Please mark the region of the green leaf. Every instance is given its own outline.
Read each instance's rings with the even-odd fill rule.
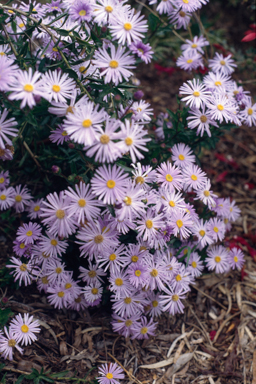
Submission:
[[[159,20],[156,16],[151,13],[152,14],[149,14],[148,18],[148,22],[150,30],[153,32],[156,30],[158,22],[159,22]]]

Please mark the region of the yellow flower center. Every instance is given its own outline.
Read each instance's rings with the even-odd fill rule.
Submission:
[[[217,86],[221,86],[222,85],[221,81],[216,81],[215,84]]]
[[[221,257],[220,256],[216,256],[215,259],[216,263],[219,263],[221,261]]]
[[[50,245],[57,246],[58,242],[56,239],[52,239],[50,243],[52,244]]]
[[[146,334],[148,332],[148,328],[146,327],[142,327],[140,331],[141,334]]]
[[[107,186],[109,189],[113,189],[114,188],[116,184],[114,180],[108,180],[106,186],[107,184]]]
[[[88,276],[91,278],[93,278],[97,275],[96,271],[92,270],[88,272]]]
[[[52,90],[56,93],[60,92],[61,89],[59,85],[53,85],[52,88]]]
[[[226,218],[224,218],[224,223],[227,224],[228,224],[229,220]]]
[[[86,202],[85,199],[79,199],[78,202],[79,207],[85,207],[86,206]]]
[[[24,85],[23,90],[27,92],[33,92],[34,88],[33,85],[29,84],[25,84],[27,85]]]
[[[200,230],[199,232],[200,236],[204,237],[205,235],[205,231],[204,230]]]
[[[141,275],[141,271],[140,270],[136,270],[135,272],[135,276],[140,277]]]
[[[132,28],[132,24],[128,22],[129,23],[125,23],[124,25],[124,29],[127,31],[131,30]]]
[[[43,276],[41,280],[43,284],[48,284],[49,282],[47,276],[44,276],[44,278]]]
[[[153,226],[153,221],[151,220],[146,220],[146,223],[145,224],[148,229],[151,229]]]
[[[131,297],[126,297],[124,300],[125,305],[126,304],[130,304],[132,301]]]
[[[60,209],[56,211],[56,214],[55,214],[58,219],[63,219],[65,216],[65,211],[61,209]]]
[[[196,91],[192,94],[196,97],[199,97],[200,96],[200,92]]]
[[[173,177],[169,174],[167,174],[166,177],[166,181],[171,182],[173,181]]]
[[[181,161],[185,160],[185,156],[182,154],[181,153],[178,157],[180,161],[181,159]]]
[[[144,179],[142,176],[137,176],[135,180],[136,184],[140,184],[138,183],[143,184],[145,180]]]
[[[16,203],[17,202],[21,202],[22,200],[22,196],[21,195],[17,195],[15,198]]]
[[[54,52],[58,52],[58,48],[57,47],[53,47],[52,50]]]
[[[189,0],[183,0],[183,3],[188,4],[189,2]]]
[[[27,269],[27,265],[23,263],[22,263],[19,268],[22,272],[25,272]]]
[[[133,139],[131,137],[127,137],[125,140],[125,142],[127,146],[131,146],[133,143]]]
[[[135,263],[139,260],[139,257],[135,255],[134,254],[131,258],[131,261]]]
[[[124,201],[124,203],[128,206],[130,206],[132,203],[132,199],[130,197],[126,196],[123,201]]]
[[[200,117],[200,121],[203,123],[207,122],[208,119],[207,118],[205,115],[203,115]]]
[[[179,273],[175,278],[177,282],[181,281],[182,279],[181,275]]]
[[[98,294],[98,289],[96,288],[92,288],[91,293],[94,295]]]
[[[115,60],[111,60],[109,63],[109,67],[115,69],[119,66],[119,65],[118,61]]]
[[[187,14],[183,11],[180,11],[179,14],[181,17],[185,17],[186,15]]]
[[[179,296],[175,294],[173,296],[172,294],[172,299],[175,303],[176,302],[179,300]]]
[[[66,114],[71,113],[73,114],[73,108],[74,107],[70,106],[66,109]],[[63,132],[62,135],[65,136],[68,134],[66,132],[67,131],[64,131]],[[63,134],[64,132],[66,133],[66,135]]]
[[[106,378],[108,379],[112,379],[113,378],[113,374],[109,372],[109,373],[106,374]]]
[[[85,66],[81,66],[80,68],[79,66],[79,72],[85,74],[87,71]]]
[[[115,278],[115,284],[118,286],[122,286],[123,284],[123,280],[121,278],[117,278],[116,280]]]
[[[81,10],[79,13],[80,16],[85,16],[86,15],[86,11],[85,10]]]
[[[15,347],[16,343],[17,342],[13,339],[9,339],[8,342],[8,346],[11,347]]]
[[[153,269],[150,273],[151,276],[153,277],[157,277],[158,275],[158,271],[155,269]]]
[[[177,220],[176,223],[179,229],[180,228],[184,225],[183,224],[182,220]]]
[[[113,9],[112,7],[108,5],[108,6],[105,7],[106,12],[110,13],[114,10]]]
[[[23,28],[25,26],[24,23],[20,23],[18,26],[21,28]]]
[[[57,293],[57,296],[61,298],[63,298],[65,294],[63,291],[61,291]]]
[[[114,253],[110,255],[109,258],[110,261],[114,261],[116,258],[116,253],[115,255]]]
[[[61,267],[57,267],[55,271],[56,271],[57,275],[58,274],[62,273],[62,268]]]
[[[203,192],[205,197],[209,197],[210,196],[210,192],[207,190],[206,190]]]
[[[100,137],[100,142],[105,145],[106,144],[108,144],[110,140],[110,137],[108,135],[104,134]]]
[[[76,303],[80,303],[82,300],[82,298],[80,296],[74,300]]]
[[[236,256],[235,255],[233,260],[236,262],[238,262],[238,257]]]
[[[191,177],[192,180],[195,181],[198,179],[196,175],[192,174]]]
[[[223,60],[221,60],[220,63],[222,66],[226,65],[226,62]]]
[[[29,331],[29,327],[25,324],[24,323],[21,327],[21,331],[24,333],[27,333]]]
[[[248,112],[248,115],[252,115],[253,113],[253,109],[251,108],[249,108],[247,112]]]
[[[218,227],[215,226],[213,229],[215,233],[218,233],[219,231]]]
[[[98,235],[94,237],[94,242],[97,244],[99,244],[103,242],[104,238],[102,235]]]
[[[188,59],[187,62],[189,64],[193,62],[193,60],[192,59]]]
[[[217,108],[219,111],[223,111],[224,110],[224,106],[220,104],[219,105],[218,103]]]
[[[33,233],[32,232],[30,229],[29,231],[27,231],[26,235],[29,237],[31,237]]]
[[[2,194],[0,197],[0,200],[5,201],[6,199],[6,195]]]
[[[93,122],[89,119],[85,119],[84,121],[83,119],[82,125],[84,128],[88,128],[91,127],[92,123]]]
[[[130,320],[126,320],[125,323],[126,326],[129,327],[132,325],[132,321]]]
[[[40,210],[40,206],[38,205],[37,204],[34,208],[34,212],[38,212]]]
[[[152,305],[155,309],[158,305],[158,301],[154,300],[153,302],[152,300]]]
[[[194,44],[191,45],[192,48],[197,48],[198,45],[194,43]]]
[[[21,248],[19,249],[24,249],[25,248],[25,244],[23,243],[21,243],[19,247]]]
[[[194,260],[191,264],[192,267],[195,268],[197,267],[197,264]]]
[[[70,289],[72,286],[72,284],[70,283],[66,283],[65,285],[65,289]]]
[[[5,180],[4,177],[0,177],[0,184],[3,184]]]

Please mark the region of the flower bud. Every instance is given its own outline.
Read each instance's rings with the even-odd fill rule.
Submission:
[[[71,149],[74,149],[75,148],[75,144],[73,143],[68,143],[68,147]]]
[[[139,100],[138,101],[142,99],[144,96],[144,94],[142,90],[139,90],[135,92],[133,96],[134,101],[135,100]]]
[[[151,160],[153,164],[157,164],[158,162],[159,161],[155,158],[154,158]]]
[[[56,174],[60,172],[60,168],[56,165],[53,165],[51,168],[52,172]]]

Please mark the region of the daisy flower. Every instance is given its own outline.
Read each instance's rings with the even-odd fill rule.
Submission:
[[[208,222],[204,223],[203,219],[202,219],[199,221],[194,223],[192,230],[192,231],[195,236],[197,236],[199,243],[199,245],[201,249],[208,245],[212,244],[214,241],[211,235],[211,231],[208,226]]]
[[[188,272],[194,277],[198,277],[202,275],[202,272],[204,269],[203,261],[200,260],[200,256],[196,252],[192,252],[189,259],[189,265],[187,269]]]
[[[109,279],[110,285],[109,287],[110,291],[114,292],[115,296],[116,299],[120,299],[122,295],[123,296],[130,296],[132,291],[135,289],[132,286],[129,281],[129,277],[126,271],[122,270],[120,271],[114,271],[116,272],[110,274],[110,278]]]
[[[196,52],[184,52],[177,60],[176,65],[186,71],[191,71],[198,68],[199,67],[203,68],[204,67],[203,62],[202,55]]]
[[[180,87],[179,91],[181,95],[186,95],[181,100],[185,102],[188,106],[192,107],[199,108],[205,103],[206,103],[210,100],[211,96],[211,92],[207,90],[205,86],[201,83],[199,79],[192,79],[194,80],[189,80],[187,84],[185,83]]]
[[[77,74],[80,79],[81,79],[88,76],[92,75],[95,71],[97,71],[93,65],[92,66],[90,60],[88,60],[74,66],[72,66],[72,68]]]
[[[141,187],[146,191],[150,189],[149,183],[150,184],[156,181],[156,171],[150,166],[141,165],[141,163],[137,163],[135,166],[135,164],[131,164],[131,165],[134,169],[132,172],[134,180],[135,180],[136,184],[140,184]]]
[[[202,189],[206,183],[207,179],[205,172],[202,171],[197,165],[193,164],[192,164],[187,167],[182,169],[183,179],[184,183],[186,187],[192,188],[195,190]]]
[[[116,312],[115,313],[123,317],[130,317],[136,315],[143,312],[144,296],[144,294],[137,294],[135,289],[129,296],[124,295],[124,296],[121,295],[120,299],[116,299],[116,297],[110,300],[114,302],[113,306],[113,310]]]
[[[29,222],[28,224],[24,223],[23,226],[20,226],[17,232],[17,240],[24,243],[25,245],[30,244],[34,244],[35,241],[38,240],[39,237],[41,233],[42,229],[40,225],[36,223]]]
[[[215,241],[221,241],[224,239],[225,233],[225,226],[223,221],[218,219],[219,218],[211,218],[209,221],[207,226],[210,231],[210,234],[214,240]]]
[[[10,89],[10,84],[12,84],[14,80],[14,75],[19,69],[19,68],[16,64],[12,64],[15,62],[13,60],[1,55],[0,58],[0,90],[3,91],[9,91]]]
[[[193,12],[200,8],[201,8],[201,2],[200,4],[199,0],[175,0],[175,6],[183,11],[188,12]]]
[[[45,14],[45,10],[42,4],[38,3],[35,1],[33,1],[29,0],[27,4],[23,2],[21,2],[20,10],[21,10],[25,12],[29,13],[30,11],[31,6],[33,7],[32,9],[33,13],[33,17],[38,18],[36,19],[44,18]]]
[[[123,372],[123,369],[119,367],[116,363],[111,363],[109,364],[102,364],[99,368],[99,373],[100,377],[97,377],[97,381],[98,380],[100,384],[117,384],[120,382],[117,380],[122,379],[124,379],[125,376]]]
[[[49,286],[47,290],[47,294],[48,292],[49,294],[47,298],[50,304],[54,306],[54,308],[61,309],[64,307],[65,309],[68,305],[69,299],[69,295],[65,288],[64,284],[60,284],[62,285]]]
[[[202,110],[196,108],[192,108],[189,112],[190,116],[191,114],[192,116],[187,117],[188,124],[188,128],[192,129],[197,128],[197,135],[203,136],[205,130],[209,137],[211,137],[210,125],[219,128],[218,124],[211,118],[211,111],[207,110],[204,104],[203,103]]]
[[[0,354],[1,352],[3,358],[6,359],[13,360],[13,354],[14,348],[20,352],[22,354],[23,354],[23,350],[18,344],[17,340],[17,336],[14,335],[11,328],[10,327],[8,332],[8,330],[5,326],[4,329],[4,330],[6,337],[4,335],[0,333]]]
[[[11,256],[10,260],[11,264],[6,265],[7,268],[14,268],[14,270],[10,272],[11,276],[13,273],[14,277],[14,281],[20,280],[19,281],[19,285],[20,287],[23,280],[25,285],[25,286],[30,285],[32,281],[34,278],[32,274],[33,269],[33,265],[31,261],[28,261],[28,263],[22,263],[22,261],[21,260]]]
[[[90,285],[83,288],[84,296],[86,300],[89,304],[92,304],[97,300],[101,299],[102,295],[103,289],[99,281],[95,281],[95,282],[90,284]]]
[[[55,257],[60,256],[65,252],[68,246],[68,242],[65,240],[61,240],[56,236],[54,236],[48,232],[46,232],[46,236],[41,235],[38,246],[42,252],[43,252],[48,255]]]
[[[92,19],[93,7],[92,3],[91,3],[87,0],[77,0],[73,2],[72,2],[70,7],[69,10],[69,14],[72,20],[74,20],[80,23],[84,22],[88,22]]]
[[[204,77],[203,82],[206,87],[210,90],[223,90],[223,91],[227,88],[231,86],[231,77],[220,72],[215,73],[211,72],[210,72],[205,76]]]
[[[123,253],[122,262],[123,260],[123,265],[124,267],[131,264],[132,263],[143,262],[143,257],[147,254],[146,250],[140,248],[142,247],[138,244],[128,244],[126,249]]]
[[[181,210],[176,210],[173,214],[170,219],[169,224],[170,226],[173,230],[174,236],[178,237],[177,236],[179,233],[181,239],[184,239],[190,236],[192,227],[193,226],[193,222],[189,214]]]
[[[137,54],[138,57],[147,64],[150,63],[154,53],[150,45],[151,44],[145,44],[140,41],[136,41],[129,46],[129,48],[133,54]],[[167,2],[164,0],[165,4]]]
[[[132,330],[132,326],[133,326],[139,321],[140,317],[140,312],[132,316],[124,316],[122,317],[115,314],[112,315],[113,320],[112,320],[111,324],[114,332],[116,332],[120,334],[126,338],[126,337],[130,337],[130,336],[132,333],[131,328]]]
[[[171,192],[175,189],[180,190],[182,189],[183,181],[183,180],[180,169],[174,166],[169,162],[165,163],[161,163],[161,164],[157,169],[157,183],[161,183],[161,187],[169,189]]]
[[[241,270],[245,262],[243,253],[240,249],[235,247],[236,248],[232,248],[228,255],[228,262],[232,270],[236,269]]]
[[[20,342],[22,346],[23,345],[25,344],[26,346],[37,340],[37,336],[34,334],[40,332],[40,325],[38,320],[33,320],[33,316],[29,316],[29,313],[25,313],[23,319],[20,313],[10,322],[10,329],[13,333],[18,343]]]
[[[195,36],[192,41],[186,39],[186,44],[181,45],[181,47],[182,51],[187,52],[192,52],[196,51],[202,54],[204,53],[203,49],[201,49],[205,46],[209,45],[209,43],[203,36],[197,37],[199,36]]]
[[[162,306],[164,312],[167,311],[173,316],[178,313],[183,313],[184,305],[181,300],[187,299],[186,298],[186,293],[182,288],[178,289],[174,289],[171,287],[168,288],[166,286],[164,290],[165,294],[161,295],[160,296],[160,302]]]
[[[251,100],[248,100],[243,111],[241,111],[241,119],[245,121],[243,122],[250,127],[256,125],[256,102],[253,106]]]
[[[183,198],[181,193],[177,193],[174,191],[170,191],[166,189],[163,189],[161,192],[161,202],[164,207],[163,209],[167,215],[168,215],[177,210],[178,209],[180,210],[185,209],[184,198]]]
[[[48,202],[46,201],[43,202],[42,213],[41,215],[43,224],[47,226],[50,233],[54,235],[58,235],[60,236],[67,237],[76,231],[76,223],[74,218],[68,215],[68,203],[64,194],[64,192],[60,192],[59,197],[55,191],[54,193],[46,196]]]
[[[145,257],[145,262],[147,270],[148,279],[146,286],[146,288],[148,288],[152,291],[156,289],[160,291],[164,288],[164,284],[168,282],[169,279],[168,276],[165,263],[161,260],[159,260],[159,259],[155,261],[152,257],[147,257],[146,259]]]
[[[72,92],[75,87],[75,82],[71,79],[67,73],[63,73],[60,71],[57,70],[53,71],[49,71],[42,76],[42,80],[43,88],[45,93],[45,97],[51,102],[53,100],[57,102],[65,102],[66,100],[71,98]]]
[[[151,119],[150,115],[153,115],[153,108],[150,108],[150,104],[144,101],[145,100],[141,100],[138,102],[134,102],[131,108],[134,114],[132,115],[132,119],[135,121],[140,121],[145,124],[151,121]]]
[[[12,141],[7,137],[9,136],[13,137],[17,137],[18,129],[14,128],[14,127],[18,125],[14,118],[9,118],[11,119],[6,120],[6,118],[8,114],[8,110],[4,108],[3,112],[0,112],[0,148],[4,149],[5,148],[5,144],[12,146]]]
[[[128,267],[127,272],[129,279],[130,284],[136,288],[137,289],[143,287],[147,284],[147,280],[148,276],[147,272],[147,268],[143,263],[139,262],[135,263],[133,263]]]
[[[13,206],[13,205],[15,202],[15,197],[14,199],[15,191],[13,187],[11,187],[4,189],[0,189],[0,210],[4,210],[8,209]]]
[[[127,42],[129,46],[133,42],[140,40],[144,38],[144,34],[146,33],[148,29],[147,22],[144,18],[144,16],[140,16],[140,12],[135,13],[133,8],[131,11],[120,14],[113,22],[113,23],[109,28],[113,38],[123,45]]]
[[[103,201],[104,204],[115,204],[118,200],[120,202],[124,199],[126,190],[126,186],[128,181],[127,178],[127,174],[123,173],[122,169],[114,164],[114,167],[104,165],[98,168],[94,176],[91,181],[92,191],[95,195],[97,195],[99,199]]]
[[[0,190],[3,189],[4,189],[8,186],[10,181],[9,178],[9,171],[1,171],[0,174]]]
[[[91,146],[87,146],[84,148],[88,157],[91,157],[95,155],[95,161],[98,161],[102,163],[108,162],[114,162],[117,158],[122,156],[120,149],[114,140],[117,138],[117,130],[120,126],[120,121],[113,119],[108,118],[106,121],[105,129],[99,128],[97,130],[95,143]]]
[[[31,202],[32,197],[29,192],[29,191],[25,185],[22,189],[22,185],[19,185],[14,188],[14,200],[15,198],[14,207],[17,213],[18,212],[22,212],[24,211],[26,206],[28,206]]]
[[[74,111],[74,113],[69,113],[63,123],[63,127],[72,140],[80,144],[91,146],[92,144],[96,142],[96,129],[101,128],[103,121],[106,120],[106,113],[103,109],[99,110],[99,105],[96,105],[92,102],[88,102],[79,108]]]
[[[229,211],[228,216],[227,214],[228,219],[229,219],[234,222],[235,221],[239,218],[241,214],[241,210],[236,206],[236,203],[234,199],[231,203],[230,198],[227,199],[227,204]]]
[[[163,306],[160,300],[160,293],[149,292],[147,298],[147,299],[149,302],[150,307],[149,312],[149,316],[154,317],[159,317],[163,312]]]
[[[134,64],[135,60],[133,56],[129,56],[129,52],[125,52],[125,48],[121,46],[118,46],[117,51],[113,44],[110,45],[110,55],[105,47],[98,49],[95,53],[92,63],[95,67],[100,69],[105,68],[99,73],[102,78],[104,75],[104,84],[109,83],[112,81],[116,86],[123,81],[123,77],[127,82],[132,73],[129,69],[135,68]]]
[[[52,0],[51,3],[43,4],[43,7],[49,12],[61,12],[62,8],[61,10],[61,0]]]
[[[229,56],[225,57],[223,55],[216,52],[214,58],[209,60],[209,68],[211,68],[213,72],[218,72],[218,71],[226,75],[229,75],[234,72],[234,68],[238,66],[235,64],[233,59],[231,59],[232,55],[227,55]]]
[[[222,246],[215,246],[217,247],[212,247],[208,249],[207,250],[207,256],[208,256],[205,260],[208,270],[215,270],[216,273],[224,273],[228,272],[230,268],[229,259],[229,255],[226,249]]]
[[[97,260],[99,267],[104,267],[104,271],[105,271],[109,269],[111,273],[114,273],[121,270],[119,269],[122,268],[124,263],[122,255],[125,248],[124,244],[121,245],[121,246],[117,248],[113,248],[107,252],[100,254]]]
[[[28,216],[31,219],[35,219],[40,218],[42,210],[41,210],[43,203],[44,199],[37,199],[39,200],[32,201],[28,207],[27,206]]]
[[[140,319],[140,322],[133,324],[132,331],[132,335],[131,339],[137,339],[139,340],[144,339],[148,339],[150,335],[151,336],[155,336],[156,332],[156,328],[158,323],[154,323],[152,318],[148,321],[146,317],[144,316],[143,315]]]
[[[147,132],[139,125],[134,122],[135,121],[130,121],[126,119],[125,123],[121,123],[121,131],[118,137],[122,140],[117,144],[121,151],[125,153],[129,152],[133,163],[135,163],[136,159],[140,159],[144,158],[140,151],[149,152],[145,145],[148,142],[152,140],[150,138],[146,138]]]
[[[102,276],[106,276],[106,274],[103,270],[103,269],[98,267],[98,264],[93,265],[91,262],[89,262],[88,269],[84,268],[81,265],[79,268],[80,273],[79,278],[80,278],[89,285],[92,284],[93,284],[97,281],[98,281],[103,283],[104,282],[101,277]]]
[[[134,182],[130,184],[129,184],[126,191],[126,195],[123,200],[121,208],[117,210],[116,214],[119,220],[128,219],[129,219],[131,222],[134,216],[143,215],[145,211],[145,205],[142,200],[145,198],[145,192],[141,187],[141,186],[137,184],[137,186]]]
[[[99,25],[103,25],[108,23],[111,24],[115,21],[118,16],[119,12],[122,12],[122,4],[121,4],[115,0],[98,0],[94,10],[94,22],[98,24]]]
[[[177,29],[180,29],[182,26],[185,30],[186,29],[189,24],[192,14],[181,9],[179,10],[175,9],[168,13],[169,22],[175,25]]]
[[[172,155],[172,159],[175,165],[183,168],[188,166],[195,162],[195,156],[192,151],[191,148],[186,145],[182,143],[177,143],[179,144],[175,144],[171,149]]]
[[[178,272],[173,278],[171,282],[174,289],[182,289],[187,292],[188,291],[190,290],[189,285],[193,284],[194,282],[194,281],[191,274],[188,271],[185,266],[185,265],[182,264]]]
[[[41,73],[36,71],[33,73],[31,66],[27,71],[23,71],[19,70],[15,76],[15,80],[12,83],[10,88],[11,94],[7,97],[11,100],[22,100],[21,105],[20,103],[20,108],[24,108],[27,104],[31,109],[36,105],[35,96],[39,96],[46,97],[41,80],[40,81]]]
[[[13,250],[16,254],[17,255],[21,257],[21,256],[25,256],[26,258],[26,253],[31,251],[31,245],[26,245],[23,243],[16,240],[14,240],[13,245],[14,243]]]
[[[158,229],[162,227],[163,225],[163,214],[158,214],[152,209],[154,208],[149,208],[147,212],[137,221],[137,226],[136,230],[138,231],[138,236],[142,238],[144,241],[148,241],[149,243],[153,241],[157,241],[158,233]]]
[[[60,259],[55,259],[51,258],[46,265],[45,270],[46,271],[49,282],[51,285],[58,284],[58,285],[64,282],[66,277],[67,273],[65,270],[66,265],[59,260]]]
[[[52,131],[49,137],[50,141],[54,143],[57,143],[57,145],[63,145],[63,143],[69,141],[70,139],[69,135],[67,133],[64,129],[63,125],[59,125],[56,129],[57,130]]]

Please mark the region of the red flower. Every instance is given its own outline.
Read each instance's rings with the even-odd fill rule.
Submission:
[[[253,40],[256,39],[256,24],[251,24],[250,27],[250,29],[245,32],[245,37],[240,41],[244,42],[248,42]]]
[[[209,334],[211,341],[213,341],[216,334],[216,331],[214,330],[209,333]]]

